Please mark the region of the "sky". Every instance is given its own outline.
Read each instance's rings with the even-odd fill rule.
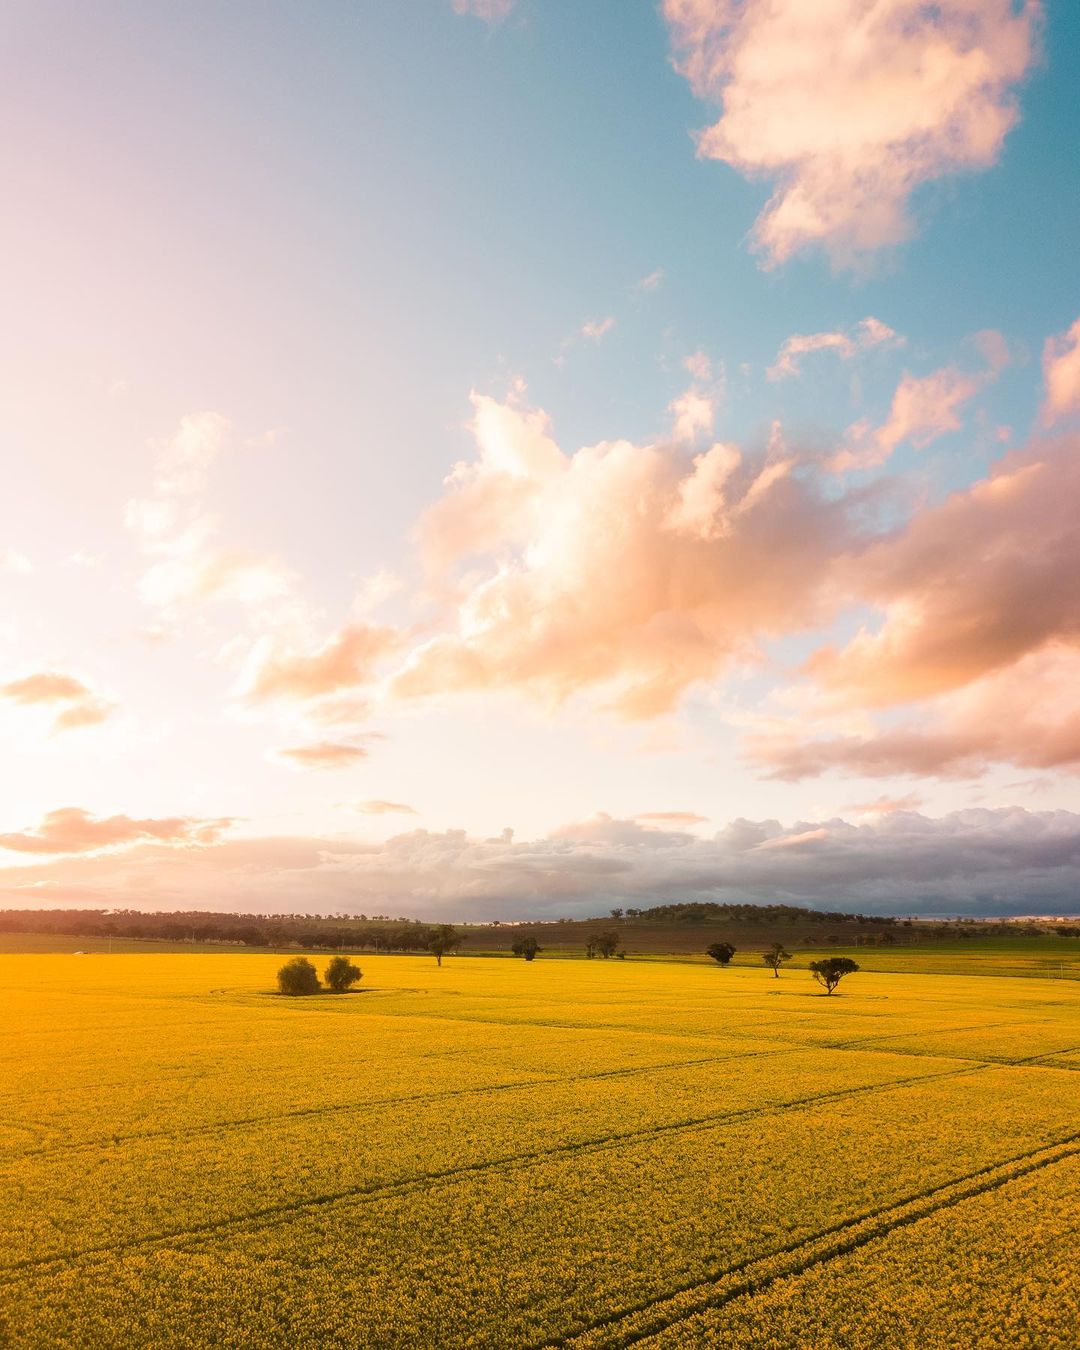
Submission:
[[[1080,11],[1061,0],[662,0],[319,0],[307,5],[9,0],[0,63],[7,207],[0,219],[5,322],[0,329],[0,905],[401,914],[462,919],[577,916],[674,900],[734,899],[908,914],[1080,913]]]

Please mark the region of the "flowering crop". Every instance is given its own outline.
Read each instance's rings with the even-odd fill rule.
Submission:
[[[992,1270],[995,1298],[1021,1300],[1031,1327],[1074,1320],[1080,1281],[1066,1268],[1064,1238],[1080,1220],[1073,1154],[1080,1148],[1080,1077],[1070,1056],[1080,1038],[1080,989],[1040,981],[869,974],[828,1002],[790,974],[675,964],[554,962],[365,957],[364,992],[302,1001],[273,996],[277,958],[245,956],[0,957],[7,1035],[0,1049],[0,1182],[7,1200],[0,1236],[0,1343],[18,1346],[613,1346],[656,1337],[658,1345],[980,1344],[996,1325],[982,1272],[997,1222],[1027,1233]],[[930,1290],[936,1288],[971,1334],[948,1341]],[[973,1253],[934,1261],[953,1224]],[[878,1303],[898,1330],[894,1341],[872,1339]]]

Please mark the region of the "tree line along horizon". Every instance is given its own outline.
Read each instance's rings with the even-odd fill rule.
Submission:
[[[465,927],[469,933],[482,932],[498,944],[519,930],[535,929],[543,935],[557,931],[571,946],[596,925],[617,924],[621,932],[634,935],[637,946],[647,945],[650,934],[666,926],[688,932],[698,925],[728,926],[748,939],[744,929],[779,928],[785,940],[815,946],[850,945],[853,932],[861,945],[887,945],[918,940],[978,939],[1005,929],[1010,937],[1055,935],[1065,937],[1080,936],[1080,925],[1058,922],[1017,921],[977,922],[815,910],[791,905],[755,905],[723,902],[687,902],[640,909],[613,908],[605,918],[493,921],[487,924],[441,925],[383,914],[338,915],[234,913],[206,911],[147,911],[131,909],[0,910],[0,932],[47,933],[78,937],[224,944],[257,948],[297,946],[306,950],[344,948],[405,953],[426,951],[432,933],[442,926]]]
[[[279,993],[290,996],[307,996],[324,992],[316,968],[308,958],[296,955],[279,968],[277,977]],[[844,977],[861,969],[854,960],[844,957],[831,957],[810,962],[808,968],[815,981],[824,987],[827,995],[831,995]],[[324,972],[327,990],[332,993],[346,993],[362,979],[362,970],[343,955],[331,958]],[[591,935],[585,949],[586,959],[624,959],[626,955],[620,944],[620,935],[615,929]],[[450,925],[439,925],[429,938],[427,948],[441,968],[444,957],[453,953],[462,945],[464,938]],[[778,980],[781,967],[793,957],[780,943],[773,943],[761,956],[765,966],[771,969]],[[523,935],[516,940],[511,949],[514,956],[531,963],[543,949],[533,935]],[[710,945],[704,953],[722,967],[729,965],[737,950],[732,943],[718,942]]]

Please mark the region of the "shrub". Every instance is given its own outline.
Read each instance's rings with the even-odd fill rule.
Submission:
[[[321,987],[316,969],[310,961],[303,957],[294,957],[279,969],[277,977],[279,990],[282,994],[293,996],[309,995],[318,993]]]
[[[329,961],[324,973],[324,979],[329,989],[336,994],[346,992],[363,977],[361,969],[345,956],[336,956]]]

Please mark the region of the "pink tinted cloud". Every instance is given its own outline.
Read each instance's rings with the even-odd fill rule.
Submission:
[[[904,776],[974,779],[995,763],[1040,770],[1080,772],[1080,649],[1053,643],[950,694],[924,704],[918,718],[857,733],[817,736],[795,725],[785,732],[747,738],[748,757],[771,777],[794,782],[833,771],[873,778]]]
[[[304,745],[281,748],[275,751],[275,757],[296,768],[318,770],[348,768],[368,757],[369,752],[361,746],[344,742],[322,741]]]
[[[995,378],[1009,361],[1008,347],[1000,334],[992,329],[974,335],[973,341],[986,363],[984,369],[975,373],[966,372],[954,365],[938,369],[923,377],[917,377],[905,372],[894,393],[888,419],[874,430],[865,420],[848,429],[849,444],[830,459],[827,468],[838,473],[874,467],[886,461],[900,445],[906,442],[921,450],[941,436],[962,427],[960,408]]]
[[[216,843],[233,822],[232,818],[196,819],[177,817],[158,819],[135,819],[125,815],[96,819],[80,808],[68,807],[49,812],[37,826],[27,831],[0,834],[0,848],[24,853],[61,855],[83,853],[152,841],[177,845],[203,845]]]
[[[42,671],[8,682],[0,687],[0,696],[23,705],[72,701],[88,696],[91,692],[84,683],[72,676],[52,671]]]
[[[100,724],[107,720],[113,710],[113,705],[103,700],[93,697],[77,700],[60,711],[53,722],[53,734]]]
[[[1045,395],[1042,411],[1043,424],[1048,425],[1063,418],[1080,412],[1080,318],[1065,333],[1046,340],[1043,353],[1043,367]]]
[[[476,397],[477,460],[454,470],[443,498],[421,521],[420,537],[436,586],[451,598],[451,630],[414,648],[390,687],[402,699],[460,690],[517,689],[552,707],[585,690],[626,718],[645,718],[668,712],[692,684],[715,677],[733,660],[753,654],[760,639],[813,624],[835,559],[856,536],[844,498],[825,500],[810,479],[792,474],[793,461],[777,437],[764,454],[750,455],[731,445],[719,445],[692,459],[675,447],[609,441],[565,455],[552,439],[546,418],[515,400],[504,403]]]
[[[842,360],[849,360],[860,352],[880,345],[899,346],[905,341],[892,329],[871,315],[857,323],[851,332],[841,330],[791,335],[782,343],[774,363],[766,372],[767,378],[773,381],[794,376],[799,372],[803,356],[822,351],[834,351]]]
[[[0,697],[22,706],[46,705],[57,709],[52,725],[53,734],[99,724],[105,721],[114,709],[114,705],[99,697],[82,681],[70,675],[53,671],[39,671],[0,686]]]
[[[708,818],[697,813],[685,811],[653,811],[640,813],[634,818],[638,821],[651,824],[681,826],[690,826],[707,823]]]
[[[491,24],[500,23],[510,15],[516,6],[517,0],[451,0],[453,11],[459,15],[471,15]]]
[[[899,811],[916,811],[923,803],[923,799],[916,793],[912,792],[899,797],[883,795],[867,802],[851,803],[841,809],[860,815],[880,816],[892,814]]]
[[[947,0],[931,7],[920,0],[839,0],[810,4],[803,0],[664,0],[662,9],[670,30],[677,67],[700,98],[723,107],[720,119],[697,138],[699,155],[728,163],[750,177],[771,179],[775,191],[753,230],[754,245],[772,265],[809,246],[822,245],[838,263],[901,241],[911,233],[908,200],[921,184],[951,173],[989,168],[998,158],[1005,136],[1017,119],[1015,88],[1035,63],[1041,7],[1035,0]]]
[[[798,721],[755,730],[745,741],[749,757],[773,777],[796,780],[833,770],[875,778],[901,774],[972,778],[996,762],[1032,769],[1077,771],[1080,761],[1080,535],[1075,526],[1075,503],[1080,495],[1080,435],[1074,434],[1005,456],[983,480],[916,514],[907,524],[852,558],[847,578],[837,582],[851,597],[881,610],[882,622],[864,628],[842,647],[822,647],[803,666],[815,689]],[[915,704],[906,716],[880,721],[882,713]],[[828,724],[839,717],[850,723],[835,733]]]
[[[169,613],[219,600],[260,610],[289,598],[296,580],[291,571],[275,558],[221,542],[218,521],[204,510],[203,499],[212,465],[233,443],[232,423],[218,413],[209,411],[183,416],[171,438],[150,442],[157,458],[152,495],[128,502],[124,518],[147,556],[147,566],[138,586],[144,602]]]
[[[316,699],[365,685],[373,680],[378,663],[400,645],[401,637],[396,629],[362,623],[347,624],[314,652],[307,654],[268,654],[258,666],[251,680],[248,697],[254,701],[281,699],[303,701]]]
[[[362,814],[373,815],[399,814],[416,815],[416,810],[407,804],[377,799],[373,799],[359,803],[356,809]]]
[[[1011,664],[1054,640],[1070,645],[1080,642],[1080,532],[1076,527],[1076,502],[1080,497],[1080,435],[1005,456],[985,479],[916,514],[905,527],[866,549],[850,567],[851,595],[885,611],[881,627],[861,631],[843,649],[823,648],[813,655],[805,669],[835,706],[869,708],[899,704],[948,692]]]

